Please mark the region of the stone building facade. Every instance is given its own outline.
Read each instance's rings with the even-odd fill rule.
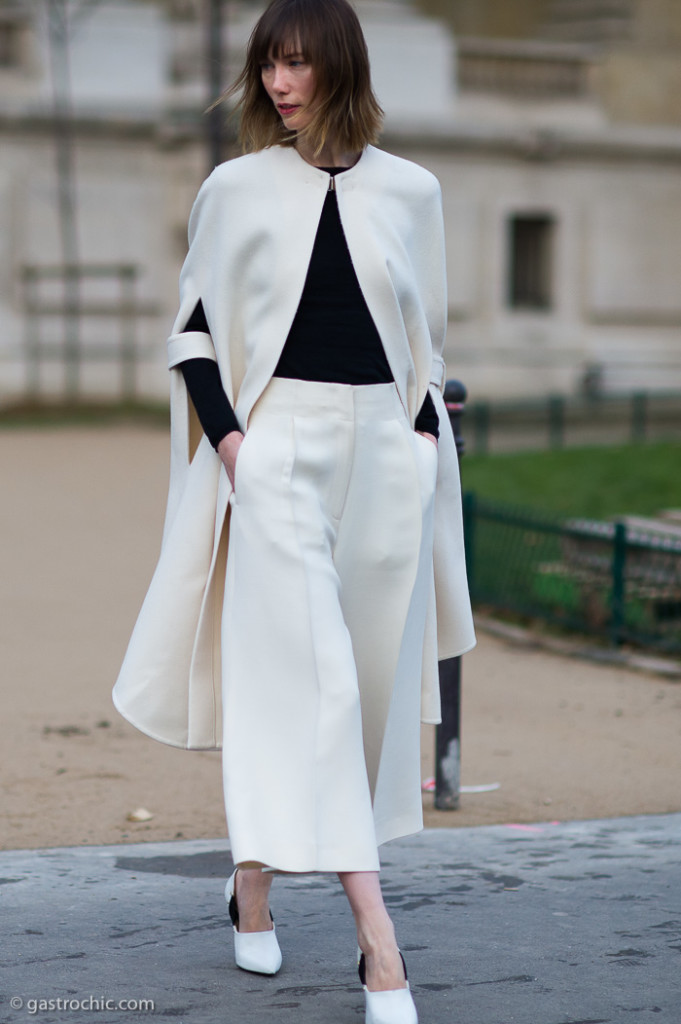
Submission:
[[[433,169],[443,185],[449,258],[450,321],[447,352],[449,372],[464,379],[473,398],[573,393],[586,385],[608,391],[681,388],[681,110],[675,85],[681,66],[681,28],[674,0],[599,2],[595,0],[452,0],[444,5],[453,22],[433,19],[439,0],[423,0],[418,8],[401,0],[357,0],[372,55],[377,92],[386,110],[385,147]],[[65,386],[88,396],[113,396],[132,379],[118,352],[136,345],[134,388],[141,396],[165,396],[164,340],[173,317],[190,204],[209,166],[201,112],[206,104],[204,31],[199,0],[110,0],[75,6],[64,0],[0,0],[0,318],[0,403],[26,393],[63,394]],[[225,79],[236,71],[258,4],[225,3]],[[85,357],[75,379],[62,360],[63,344],[73,333]],[[76,285],[48,270],[63,264],[66,249],[87,272]],[[53,112],[55,82],[57,95],[70,100],[69,117],[56,134]],[[72,201],[76,230],[66,239],[63,219]],[[59,12],[71,7],[67,51]],[[73,157],[72,191],[64,188],[69,151]],[[39,345],[45,359],[37,372],[29,357]],[[70,55],[70,90],[64,88],[64,54]],[[59,193],[55,153],[63,158]]]

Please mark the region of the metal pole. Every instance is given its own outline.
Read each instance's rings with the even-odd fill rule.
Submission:
[[[64,335],[63,350],[65,366],[65,390],[68,398],[74,399],[78,396],[80,373],[80,302],[79,255],[76,218],[74,142],[73,135],[69,47],[68,0],[47,0],[48,26],[53,94],[53,113],[55,134],[59,222],[64,273]]]
[[[460,763],[461,759],[460,740],[461,684],[461,657],[446,659],[439,663],[439,675],[442,709],[442,721],[436,728],[435,808],[441,810],[453,810],[458,808],[460,799]]]
[[[439,662],[439,677],[442,712],[442,722],[436,728],[435,808],[442,810],[456,809],[459,805],[460,791],[460,720],[461,698],[461,659],[457,657]],[[459,458],[463,457],[465,444],[461,432],[461,422],[467,393],[463,383],[452,380],[447,382],[444,394]]]
[[[642,391],[633,393],[631,397],[631,424],[630,435],[632,443],[640,443],[645,441],[647,436],[647,393]]]
[[[26,313],[25,328],[26,373],[26,388],[28,397],[32,400],[38,399],[40,388],[40,357],[41,353],[40,318],[37,311],[39,291],[35,267],[25,267],[24,272],[25,304]]]
[[[612,579],[611,616],[611,641],[614,646],[620,645],[624,641],[625,625],[626,594],[625,590],[626,578],[627,533],[626,524],[622,522],[616,522],[613,543]]]
[[[137,361],[134,312],[135,308],[135,297],[136,267],[125,264],[118,268],[120,289],[121,363],[121,395],[124,402],[133,402],[136,396],[137,374]]]
[[[207,0],[207,34],[206,43],[208,96],[210,105],[223,93],[223,0]],[[207,120],[208,163],[208,173],[224,160],[224,111],[219,105],[208,113]]]

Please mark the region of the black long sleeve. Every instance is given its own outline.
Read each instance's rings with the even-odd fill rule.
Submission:
[[[183,361],[179,367],[183,374],[186,386],[202,427],[212,446],[216,449],[221,440],[230,432],[241,429],[223,387],[217,363],[209,358],[200,357]],[[209,328],[201,299],[199,299],[182,333],[197,332],[210,334]]]
[[[199,418],[200,423],[212,446],[216,449],[221,441],[229,432],[241,430],[233,409],[224,391],[217,363],[210,359],[201,357],[187,360],[180,364],[186,386]]]

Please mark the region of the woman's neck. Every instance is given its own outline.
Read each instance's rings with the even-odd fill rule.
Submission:
[[[316,153],[311,145],[303,140],[296,142],[296,148],[300,156],[311,165],[319,167],[338,167],[349,168],[358,162],[362,152],[345,150],[332,142],[327,142],[321,150]]]

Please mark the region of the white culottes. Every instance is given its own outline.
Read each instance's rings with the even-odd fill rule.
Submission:
[[[273,378],[254,408],[236,463],[223,615],[223,766],[226,812],[234,862],[293,872],[379,870],[378,844],[422,829],[420,774],[420,691],[426,614],[432,590],[432,524],[438,449],[410,427],[394,384],[348,385]]]

